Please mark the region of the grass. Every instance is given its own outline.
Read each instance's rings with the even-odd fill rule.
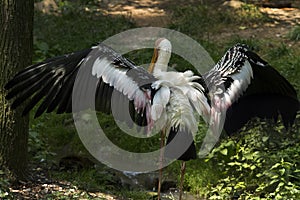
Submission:
[[[221,7],[215,9],[211,9],[211,7],[202,5],[201,6],[193,5],[187,5],[179,7],[175,6],[172,10],[173,18],[170,28],[179,31],[188,35],[197,40],[201,39],[208,40],[210,39],[210,35],[216,35],[224,31],[225,27],[229,28],[244,27],[249,25],[258,24],[262,24],[271,20],[265,14],[261,13],[257,7],[251,4],[243,4],[241,8],[234,10]]]
[[[41,43],[48,47],[46,53],[50,56],[62,54],[90,47],[91,45],[103,40],[115,34],[134,27],[134,25],[128,20],[121,16],[120,17],[116,16],[116,17],[105,16],[100,13],[95,14],[84,10],[85,6],[74,5],[69,2],[70,6],[65,5],[60,9],[64,10],[61,15],[47,15],[37,12],[35,15],[35,26],[34,33],[35,43],[38,49],[43,50],[44,47],[41,48]]]
[[[300,40],[300,26],[298,25],[296,25],[296,26],[292,28],[292,29],[288,35],[291,40],[298,41]]]
[[[267,139],[268,145],[263,143],[273,127],[264,127],[258,126],[258,128],[245,128],[238,137],[226,138],[218,144],[210,157],[188,162],[187,174],[185,184],[185,190],[203,197],[214,199],[238,195],[247,195],[254,198],[269,190],[262,179],[258,179],[255,173],[260,170],[264,179],[270,181],[278,179],[272,179],[272,175],[266,173],[283,157],[293,156],[300,149],[291,140],[298,141],[299,127],[295,127],[291,132],[291,137]],[[208,6],[180,6],[173,5],[172,22],[169,28],[183,32],[199,42],[211,55],[214,60],[218,60],[228,48],[237,43],[244,43],[248,45],[284,75],[295,87],[299,94],[300,86],[300,47],[290,47],[285,42],[281,42],[256,38],[245,38],[238,36],[232,36],[221,40],[211,39],[210,35],[217,35],[232,28],[264,23],[271,20],[252,5],[246,4],[236,11],[218,10]],[[93,44],[117,33],[135,27],[129,19],[117,16],[105,16],[95,10],[95,1],[64,1],[59,4],[61,15],[44,14],[37,12],[35,16],[34,44],[35,50],[34,63],[48,58],[88,47]],[[42,115],[38,120],[31,117],[29,142],[30,146],[30,154],[34,160],[47,162],[54,166],[58,165],[57,157],[72,154],[90,157],[77,136],[76,131],[72,123],[72,116],[68,114],[58,115],[51,113]],[[97,191],[111,193],[126,199],[147,199],[151,196],[146,192],[138,190],[131,190],[121,187],[110,173],[105,173],[97,168],[85,168],[80,170],[67,171],[63,170],[50,171],[51,178],[62,181],[66,180],[77,186],[83,191]],[[100,114],[99,119],[109,137],[117,144],[123,148],[133,151],[148,151],[158,146],[158,138],[152,138],[147,140],[135,139],[125,135],[114,125],[110,116]],[[152,50],[144,50],[125,54],[136,63],[147,63],[152,55]],[[178,70],[190,69],[190,65],[178,56],[173,56],[170,64],[179,66]],[[165,169],[165,173],[176,177],[179,171],[179,162],[175,162]],[[299,27],[294,27],[288,39],[294,41],[298,40]],[[67,198],[62,192],[56,192],[47,198]],[[261,191],[253,191],[251,178],[258,183]],[[299,170],[296,165],[300,163],[289,160],[293,165],[289,170],[294,172]],[[272,134],[283,136],[282,126],[277,125],[277,130]],[[292,146],[286,151],[281,147],[281,142]],[[259,159],[255,157],[258,148],[262,152]],[[199,126],[201,133],[205,133],[205,127]],[[201,145],[201,134],[197,140],[197,145]],[[90,198],[85,192],[81,198]],[[74,194],[72,198],[78,198],[78,194]],[[274,188],[279,185],[267,185]],[[293,183],[300,183],[297,178]],[[4,180],[0,185],[7,185]],[[255,166],[256,170],[250,170]],[[282,194],[278,192],[274,196]],[[257,138],[258,142],[252,139]],[[90,8],[88,12],[86,7]],[[264,168],[261,163],[265,164]],[[288,170],[284,165],[284,169]]]

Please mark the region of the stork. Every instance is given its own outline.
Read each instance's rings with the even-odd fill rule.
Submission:
[[[88,49],[49,59],[37,64],[32,65],[17,73],[5,86],[8,91],[6,99],[15,99],[11,105],[13,110],[29,98],[22,114],[25,115],[41,100],[34,117],[38,117],[45,112],[51,112],[56,109],[56,113],[72,112],[72,95],[74,83],[79,72],[84,66],[89,73],[84,81],[95,80],[96,93],[95,102],[97,111],[110,113],[112,92],[116,91],[119,95],[114,98],[127,98],[133,106],[130,107],[131,116],[138,125],[147,126],[147,130],[151,130],[156,124],[161,124],[163,138],[167,135],[167,144],[173,142],[178,146],[185,145],[184,152],[179,152],[175,149],[166,148],[165,156],[183,161],[181,175],[183,180],[186,160],[196,159],[197,153],[193,138],[197,131],[198,122],[196,115],[202,116],[208,124],[213,124],[212,133],[220,128],[219,112],[226,111],[224,130],[229,134],[234,133],[253,117],[266,118],[277,120],[280,114],[284,124],[287,128],[293,124],[296,114],[299,109],[299,103],[296,92],[292,85],[273,68],[245,45],[238,44],[229,49],[216,65],[209,71],[201,76],[195,75],[190,71],[181,72],[167,71],[167,67],[171,56],[172,48],[170,41],[164,38],[160,38],[155,43],[154,54],[148,71],[138,66],[109,47],[101,43]],[[182,194],[182,180],[180,192],[180,199]],[[160,186],[157,193],[160,199]]]

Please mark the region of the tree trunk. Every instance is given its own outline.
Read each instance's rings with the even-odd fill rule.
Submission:
[[[0,169],[8,170],[10,177],[16,180],[24,179],[26,174],[27,160],[28,127],[28,117],[21,117],[21,108],[14,110],[10,110],[10,103],[4,99],[7,92],[4,88],[5,83],[18,71],[31,64],[32,57],[32,45],[33,15],[33,0],[0,0],[0,25],[1,29],[0,34]]]

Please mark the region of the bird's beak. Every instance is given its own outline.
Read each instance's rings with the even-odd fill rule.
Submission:
[[[158,55],[158,49],[154,48],[154,51],[152,59],[149,67],[148,70],[149,73],[153,73],[156,61],[157,61]]]

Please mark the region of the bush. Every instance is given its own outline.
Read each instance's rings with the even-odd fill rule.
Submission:
[[[257,126],[251,129],[245,129],[235,138],[230,138],[221,143],[219,146],[212,151],[207,160],[210,165],[216,166],[220,172],[218,181],[207,188],[209,199],[224,199],[228,198],[251,199],[298,199],[300,196],[300,172],[299,167],[300,163],[299,159],[300,151],[299,145],[300,137],[296,128],[288,133],[282,125],[277,125],[275,129],[270,125],[265,124],[262,126]]]

